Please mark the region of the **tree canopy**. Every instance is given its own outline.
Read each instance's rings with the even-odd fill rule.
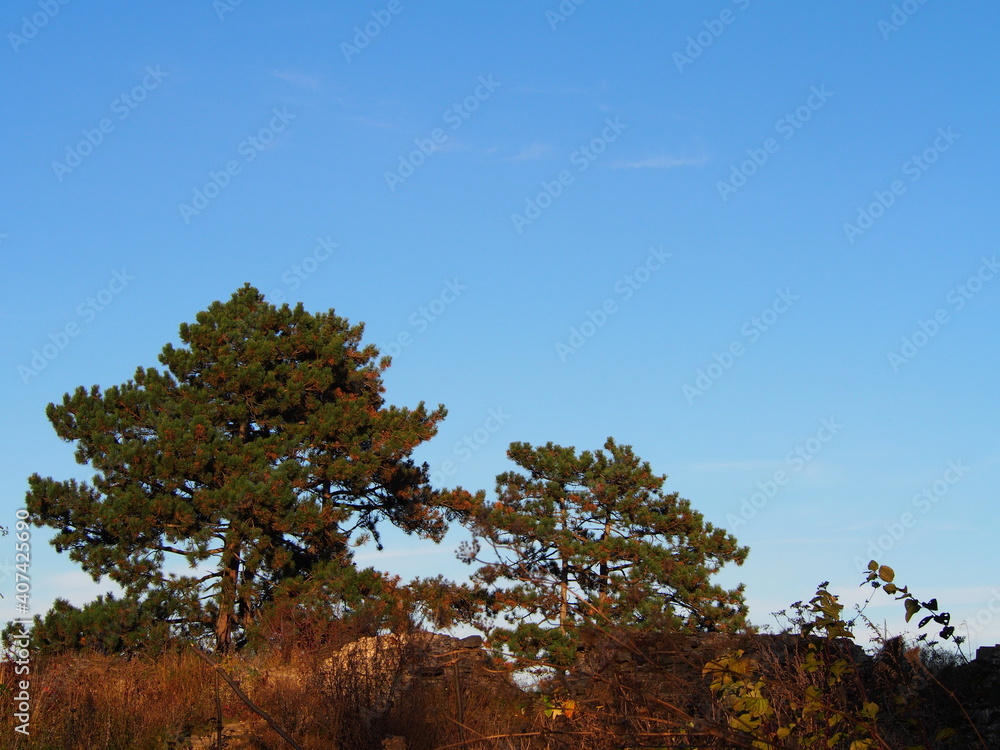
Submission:
[[[526,443],[512,443],[507,454],[524,472],[512,471],[497,476],[497,501],[483,507],[472,523],[474,539],[458,553],[466,563],[480,563],[472,579],[487,590],[494,613],[503,613],[510,627],[493,629],[492,637],[521,656],[571,663],[580,632],[586,627],[657,629],[691,632],[741,629],[745,624],[746,611],[742,586],[729,591],[709,580],[728,561],[741,565],[749,551],[723,530],[714,527],[677,494],[662,491],[666,476],[654,476],[648,463],[639,461],[629,446],[619,446],[609,437],[602,450],[577,454],[575,448],[548,444],[536,448]]]
[[[468,513],[478,499],[466,491],[432,489],[426,464],[418,465],[409,457],[416,446],[432,437],[447,412],[443,406],[428,412],[422,401],[414,410],[384,404],[381,374],[390,364],[372,345],[361,347],[363,328],[335,315],[269,305],[257,290],[246,284],[225,303],[215,302],[180,329],[181,346],[165,345],[158,359],[165,369],[139,367],[130,381],[106,389],[81,387],[46,409],[59,438],[76,443],[76,460],[96,470],[91,483],[31,476],[26,506],[34,523],[58,530],[52,542],[97,579],[105,575],[123,587],[129,600],[155,600],[157,610],[182,628],[203,627],[221,651],[236,645],[263,605],[283,591],[300,590],[307,584],[334,590],[356,586],[352,549],[370,540],[381,547],[380,530],[387,523],[409,533],[440,541],[450,520]],[[169,558],[185,560],[193,571],[181,576],[164,568]]]

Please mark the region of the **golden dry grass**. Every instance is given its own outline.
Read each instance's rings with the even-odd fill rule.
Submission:
[[[704,659],[682,650],[657,657],[659,663],[644,662],[643,653],[623,654],[616,646],[603,645],[591,655],[597,671],[574,681],[554,680],[541,687],[545,695],[520,690],[504,675],[491,674],[482,660],[458,670],[451,661],[433,677],[415,679],[387,708],[373,710],[363,674],[324,671],[332,646],[290,651],[281,647],[224,659],[221,664],[251,699],[307,750],[383,750],[388,747],[410,750],[544,750],[608,750],[628,747],[725,748],[741,747],[727,728],[727,714],[713,701],[700,672]],[[0,747],[15,750],[187,750],[208,750],[215,747],[216,678],[213,669],[187,649],[152,658],[125,659],[89,653],[38,658],[33,664],[31,738],[16,734],[11,710],[0,713]],[[283,750],[289,746],[219,680],[226,750]],[[763,651],[755,656],[768,680],[767,692],[782,719],[810,685],[821,683],[825,675],[804,672],[797,654]],[[878,698],[888,713],[902,683],[910,679],[895,663],[883,658],[869,670],[867,699]],[[0,693],[7,699],[15,688],[13,665],[0,662]],[[860,696],[849,683],[833,697],[839,709],[849,711]],[[886,734],[903,743],[906,727],[896,721],[885,726]],[[935,704],[913,702],[928,721]],[[931,721],[927,729],[939,729],[941,722]]]

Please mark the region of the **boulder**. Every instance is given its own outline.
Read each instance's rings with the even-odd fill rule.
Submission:
[[[365,718],[371,720],[385,715],[417,681],[424,686],[429,682],[443,684],[466,681],[477,667],[489,663],[489,656],[481,649],[482,639],[478,636],[460,638],[423,631],[415,632],[364,637],[347,644],[324,661],[322,666],[323,688],[331,696],[355,706]]]

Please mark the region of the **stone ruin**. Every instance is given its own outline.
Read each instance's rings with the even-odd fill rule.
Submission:
[[[366,637],[349,643],[325,660],[322,667],[322,684],[325,691],[341,700],[347,700],[360,707],[366,719],[373,720],[383,716],[418,684],[422,689],[449,689],[454,685],[467,684],[471,679],[481,678],[493,658],[481,648],[483,640],[479,635],[462,638],[422,631]]]
[[[582,708],[590,704],[614,710],[617,703],[645,690],[661,694],[673,693],[692,715],[709,716],[712,702],[702,670],[708,662],[739,649],[769,671],[796,670],[809,643],[826,643],[825,639],[787,634],[696,634],[647,634],[618,642],[603,640],[581,650],[577,664],[560,678],[563,689]],[[425,699],[433,695],[452,703],[473,684],[507,691],[513,687],[508,674],[483,645],[480,636],[461,638],[421,631],[362,638],[346,645],[324,661],[322,669],[322,689],[333,697],[357,707],[359,718],[372,724],[381,720],[394,707],[410,704],[418,686]],[[958,694],[990,746],[1000,748],[1000,645],[979,648],[973,662],[946,668],[941,674],[942,682]],[[866,681],[890,655],[888,647],[874,659],[852,641],[834,641],[834,648],[855,665]]]

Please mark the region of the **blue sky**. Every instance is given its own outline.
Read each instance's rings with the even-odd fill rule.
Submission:
[[[366,324],[366,339],[395,357],[385,379],[391,404],[444,403],[450,412],[437,438],[417,450],[443,485],[492,490],[511,440],[599,448],[609,435],[629,445],[712,522],[732,531],[752,549],[747,563],[720,576],[725,583],[745,582],[754,623],[829,582],[849,602],[861,595],[859,566],[876,554],[922,597],[936,596],[978,646],[1000,642],[1000,583],[996,551],[1000,473],[996,322],[1000,312],[996,39],[1000,9],[988,2],[770,4],[755,0],[681,4],[581,2],[419,3],[212,1],[121,4],[16,0],[0,13],[5,189],[0,211],[5,432],[2,523],[12,525],[30,474],[88,478],[45,420],[44,406],[79,385],[122,383],[177,336],[177,326],[249,281],[275,301],[301,302]],[[58,595],[82,604],[104,589],[51,548],[41,530],[33,535],[33,604],[39,613]],[[440,546],[392,536],[385,552],[361,551],[362,561],[404,575],[467,574],[454,557],[458,531]],[[0,618],[13,616],[12,539],[6,545]],[[878,623],[901,628],[900,605],[870,608]]]

